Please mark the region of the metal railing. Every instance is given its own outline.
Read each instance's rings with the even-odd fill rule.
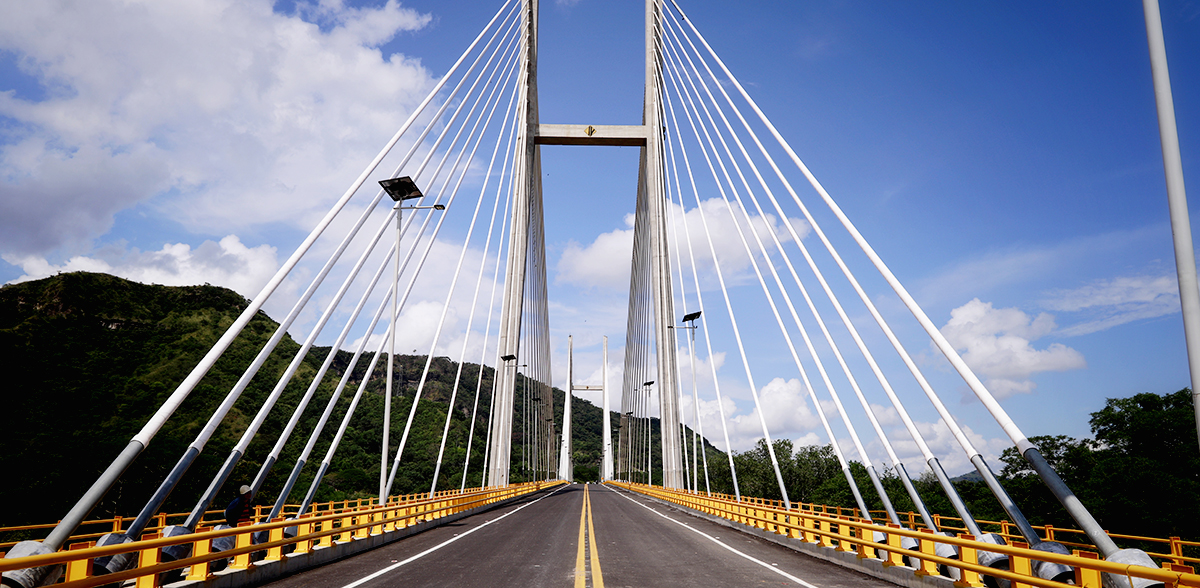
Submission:
[[[1193,568],[1176,561],[1165,561],[1161,569],[1112,563],[1102,560],[1096,552],[1075,548],[1069,556],[1029,549],[1027,544],[1014,540],[1008,545],[983,544],[967,533],[945,536],[927,529],[911,530],[890,523],[885,525],[872,524],[857,516],[822,513],[812,507],[785,509],[778,501],[746,498],[739,502],[734,498],[624,482],[607,482],[609,484],[700,512],[804,542],[883,561],[884,566],[903,566],[905,557],[912,559],[915,575],[938,575],[940,566],[959,571],[958,586],[984,586],[981,576],[987,575],[1012,581],[1013,588],[1033,586],[1060,588],[1069,584],[1039,578],[1032,573],[1034,561],[1041,561],[1071,566],[1075,571],[1075,585],[1090,588],[1102,588],[1102,574],[1149,579],[1173,587],[1200,587],[1200,575],[1195,574]],[[980,550],[1009,556],[1009,570],[988,567],[979,563]],[[1172,554],[1159,555],[1162,559],[1196,561],[1181,555],[1183,546],[1195,546],[1195,542],[1159,540],[1169,544]],[[935,554],[938,544],[955,546],[960,553],[957,559],[939,556]],[[902,549],[900,541],[903,537],[915,539],[919,545],[913,550]],[[1048,528],[1049,538],[1062,542],[1055,534],[1075,530]],[[876,532],[886,535],[886,543],[875,542]],[[1111,535],[1115,538],[1128,538],[1121,535]]]
[[[184,578],[195,581],[207,580],[213,572],[211,564],[217,560],[228,560],[228,569],[245,570],[257,565],[251,554],[260,554],[263,562],[276,562],[284,558],[285,549],[294,557],[345,543],[393,532],[418,524],[536,492],[558,485],[564,482],[533,482],[500,487],[442,491],[430,498],[428,493],[394,497],[385,505],[374,505],[374,499],[339,501],[321,504],[330,507],[319,511],[315,508],[297,519],[285,515],[266,522],[249,522],[230,529],[212,530],[210,526],[200,526],[196,533],[164,538],[159,531],[147,532],[139,541],[97,548],[94,541],[80,541],[59,552],[22,558],[0,559],[0,572],[53,565],[65,565],[63,588],[84,588],[136,579],[136,588],[151,588],[161,585],[164,573],[185,569]],[[137,563],[133,568],[116,573],[92,576],[92,560],[122,553],[137,553]],[[160,561],[163,547],[191,544],[191,557],[168,562]],[[213,541],[232,536],[234,548],[214,552]],[[254,543],[254,536],[266,531],[266,542]],[[285,537],[285,529],[295,527],[295,536]],[[107,519],[95,523],[113,522]]]
[[[1200,562],[1200,541],[1185,540],[1174,536],[1166,538],[1121,534],[1108,532],[1108,536],[1120,543],[1136,543],[1152,557],[1162,560],[1170,560],[1173,564],[1194,566]],[[1088,542],[1083,530],[1047,525],[1032,525],[1044,541],[1054,541],[1075,549],[1094,550],[1095,546]],[[802,512],[863,520],[857,508],[830,506],[813,503],[793,502],[793,509]],[[994,521],[983,519],[975,520],[985,531],[999,534],[1011,543],[1024,541],[1015,524],[1006,520]],[[938,530],[956,534],[967,533],[967,529],[961,518],[933,513],[932,518]],[[896,513],[908,528],[923,527],[920,513],[909,511]],[[783,501],[742,496],[742,502],[784,509]],[[886,521],[888,516],[885,510],[870,510],[873,519]],[[712,497],[737,502],[736,496],[713,492]]]

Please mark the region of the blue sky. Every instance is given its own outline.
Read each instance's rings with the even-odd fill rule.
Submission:
[[[682,6],[779,129],[930,315],[992,386],[1027,434],[1087,435],[1087,417],[1109,397],[1178,390],[1188,384],[1155,110],[1140,2],[1044,3],[705,2]],[[494,13],[499,3],[442,1],[392,3],[180,2],[171,5],[19,3],[8,6],[0,40],[0,283],[35,278],[67,270],[92,268],[155,283],[214,283],[252,296]],[[600,336],[609,335],[613,367],[619,367],[627,286],[616,251],[628,240],[638,156],[634,148],[547,148],[543,150],[555,384],[564,385],[566,334],[575,334],[576,372],[587,384],[598,378]],[[542,2],[539,74],[541,122],[636,125],[641,119],[643,4],[631,1],[576,0]],[[1186,180],[1200,178],[1200,1],[1161,0]],[[880,279],[863,273],[863,283],[952,407],[993,457],[1007,444],[997,427],[935,352]],[[806,442],[824,441],[781,346],[764,338],[755,348],[755,381],[791,414],[775,423],[780,435]],[[720,377],[745,425],[752,408],[733,342],[723,339]],[[872,345],[885,344],[860,305],[849,311]],[[882,360],[906,400],[916,391],[890,355]],[[935,430],[936,414],[913,395],[913,417]],[[735,432],[736,445],[752,443],[754,426]],[[962,458],[946,458],[952,473],[967,469]],[[765,320],[751,308],[744,321]]]

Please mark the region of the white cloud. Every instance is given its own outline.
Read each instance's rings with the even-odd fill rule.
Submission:
[[[555,280],[561,283],[575,284],[587,287],[607,287],[622,290],[628,288],[634,236],[634,217],[631,213],[624,218],[626,228],[600,234],[591,244],[583,246],[573,240],[568,242],[559,260]]]
[[[1048,276],[1068,273],[1068,269],[1088,265],[1098,259],[1121,259],[1130,250],[1141,248],[1160,239],[1162,227],[1151,226],[1130,230],[1117,231],[1079,237],[1039,246],[1018,245],[990,251],[951,266],[922,283],[918,299],[926,306],[936,303],[954,303],[965,298],[1002,287],[1009,287],[1038,280]]]
[[[97,1],[80,4],[49,1],[11,4],[0,21],[0,50],[14,54],[21,70],[46,88],[46,98],[37,101],[0,91],[0,116],[9,119],[9,138],[0,150],[0,248],[13,255],[45,254],[64,248],[78,252],[113,226],[113,214],[141,201],[195,231],[231,231],[261,223],[282,223],[307,229],[385,141],[432,84],[430,74],[417,62],[399,55],[383,56],[377,47],[402,31],[422,28],[430,19],[391,0],[382,6],[357,9],[333,2],[302,6],[301,15],[274,14],[271,1],[188,0],[170,3]]]
[[[874,403],[870,404],[872,412],[881,426],[890,426],[903,424],[898,411],[894,406],[886,406]]]
[[[720,351],[713,352],[712,356],[707,358],[701,355],[701,350],[697,349],[695,361],[695,370],[697,387],[711,386],[714,370],[719,373],[727,358],[727,353]],[[677,351],[677,362],[682,371],[681,386],[687,396],[691,394],[692,362],[691,356],[686,347],[680,347]]]
[[[1178,281],[1175,275],[1154,276],[1125,276],[1097,281],[1085,286],[1071,290],[1059,290],[1051,292],[1048,299],[1041,302],[1046,308],[1057,311],[1078,313],[1084,321],[1058,331],[1063,336],[1081,335],[1096,332],[1137,320],[1157,317],[1179,312]]]
[[[2,255],[4,260],[22,269],[25,273],[13,283],[43,278],[57,273],[78,271],[101,272],[140,282],[176,286],[210,283],[232,289],[246,296],[253,296],[274,274],[279,265],[276,248],[266,245],[248,248],[235,235],[228,235],[218,242],[206,241],[194,249],[184,243],[168,244],[158,251],[145,252],[112,247],[100,251],[94,256],[77,256],[55,266],[39,256]]]
[[[974,469],[969,459],[943,420],[939,419],[935,422],[914,421],[916,426],[932,452],[951,476],[959,475]],[[995,464],[1001,452],[1006,448],[1011,446],[1011,441],[1003,438],[986,438],[960,423],[963,432],[973,445],[988,462]],[[899,456],[910,468],[910,474],[924,470],[923,459],[917,451],[901,452],[897,447]]]
[[[790,233],[777,216],[768,213],[765,217],[751,214],[749,226],[739,210],[736,224],[725,201],[717,197],[702,201],[703,217],[698,207],[683,211],[675,204],[669,205],[671,246],[680,243],[679,259],[687,282],[691,284],[690,273],[694,257],[702,286],[707,289],[717,285],[713,263],[712,249],[717,250],[725,280],[732,285],[751,278],[750,261],[738,232],[741,228],[752,251],[758,256],[758,248],[751,231],[758,234],[769,253],[775,253],[771,233],[775,234],[782,244],[792,241]],[[572,241],[567,244],[557,266],[556,281],[588,287],[628,289],[634,234],[634,217],[631,213],[624,218],[625,227],[599,235],[592,243],[585,245]],[[788,219],[802,239],[811,230],[805,220]],[[677,259],[672,253],[671,264],[675,265]],[[707,244],[711,237],[713,249]],[[689,255],[686,243],[691,243]]]
[[[1086,367],[1086,362],[1079,352],[1058,342],[1040,350],[1033,347],[1030,343],[1056,329],[1053,317],[1044,312],[1033,318],[1016,308],[996,309],[976,298],[951,312],[951,319],[940,331],[961,354],[964,360],[976,373],[986,377],[986,385],[999,399],[1018,393],[1029,393],[1037,386],[1029,377],[1037,373],[1049,371],[1064,371]]]
[[[774,378],[760,389],[759,398],[767,427],[773,439],[792,438],[808,439],[814,434],[824,438],[819,419],[806,402],[807,393],[798,379]],[[749,413],[735,414],[737,407],[733,399],[723,394],[721,406],[724,406],[731,446],[738,451],[750,449],[762,435],[762,422],[758,408],[752,408]],[[723,450],[724,444],[719,408],[716,399],[706,400],[702,398],[699,403],[699,411],[704,433],[709,440]],[[681,405],[685,422],[690,425],[694,420],[693,403],[689,393],[684,395]]]

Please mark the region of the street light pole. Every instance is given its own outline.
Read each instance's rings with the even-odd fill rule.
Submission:
[[[696,372],[695,334],[697,327],[695,323],[702,314],[702,310],[684,315],[682,322],[688,325],[679,327],[689,330],[689,351],[691,358],[691,375],[694,413],[693,434],[693,465],[692,469],[693,477],[693,491],[698,491],[698,461],[697,454],[701,436],[698,429],[700,418],[699,411]],[[710,494],[706,452],[702,460],[704,460],[706,487],[706,492]]]
[[[643,382],[643,388],[645,392],[645,417],[646,439],[646,475],[647,485],[652,485],[652,457],[652,423],[650,413],[650,405],[651,393],[650,386],[654,384],[654,381]],[[660,431],[660,443],[663,432]]]
[[[529,416],[530,412],[528,388],[528,375],[523,375],[519,371],[520,368],[528,368],[528,363],[517,366],[517,374],[522,376],[523,410],[522,433],[522,464],[525,475],[528,475],[532,465],[532,461],[529,454],[530,438],[529,424],[530,420]]]
[[[517,358],[516,355],[510,355],[505,355],[500,357],[501,361],[503,361],[505,370],[512,365],[516,370],[516,366],[515,362]],[[496,474],[493,472],[492,477],[494,478]],[[489,418],[491,418],[495,415],[489,415]],[[506,378],[506,372],[503,377]],[[496,485],[495,483],[490,485]]]
[[[395,355],[396,322],[399,310],[399,294],[398,287],[400,268],[402,228],[402,210],[431,209],[444,210],[446,206],[439,204],[425,206],[403,207],[402,203],[406,200],[425,197],[410,176],[403,177],[386,179],[379,182],[381,187],[395,203],[396,217],[396,247],[392,289],[392,302],[391,321],[389,331],[389,348],[385,389],[385,402],[383,422],[379,495],[379,504],[386,504],[387,496],[385,496],[390,448],[391,403],[393,391],[393,382]]]

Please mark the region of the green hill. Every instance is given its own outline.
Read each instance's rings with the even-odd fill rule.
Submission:
[[[8,482],[0,492],[7,504],[0,526],[50,522],[68,510],[249,303],[234,291],[212,286],[171,287],[141,284],[102,274],[72,273],[0,288],[0,373],[10,374],[0,396],[7,415],[0,441],[0,468]],[[278,325],[260,311],[89,518],[135,515]],[[374,495],[378,490],[385,365],[379,362],[317,496],[319,501]],[[190,510],[300,346],[287,336],[263,366],[171,496],[164,509],[170,513]],[[404,493],[429,490],[457,364],[442,356],[434,359],[393,492]],[[456,488],[461,484],[476,379],[483,378],[467,485],[479,485],[494,370],[468,363],[464,367],[438,488]],[[245,454],[227,487],[251,481],[330,348],[316,348],[310,353]],[[260,493],[260,503],[272,503],[353,354],[341,351]],[[573,404],[574,453],[577,479],[596,479],[601,458],[601,409],[578,397]],[[395,360],[398,388],[394,390],[390,454],[395,453],[426,357],[398,355]],[[362,359],[290,500],[302,498],[369,360]],[[517,393],[513,463],[519,465],[521,396]],[[563,391],[554,389],[555,420],[561,423]],[[229,487],[217,498],[219,506],[233,497]]]

